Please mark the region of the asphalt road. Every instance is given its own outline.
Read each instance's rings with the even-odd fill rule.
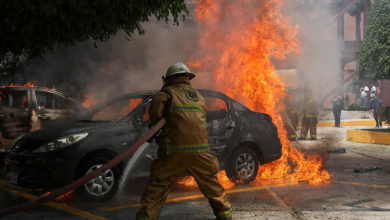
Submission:
[[[319,141],[300,141],[294,142],[294,146],[304,151],[323,154],[330,152],[325,163],[325,169],[335,176],[330,184],[315,186],[303,183],[271,185],[240,185],[227,190],[227,195],[233,206],[233,219],[346,219],[390,219],[390,146],[382,145],[353,143],[344,141],[347,128],[318,127]],[[33,209],[10,215],[3,219],[135,219],[135,213],[139,206],[139,201],[145,182],[127,183],[117,196],[109,201],[98,203],[84,201],[75,194],[71,194],[63,199],[45,204]],[[176,184],[171,191],[168,201],[159,219],[166,220],[183,219],[213,219],[212,212],[207,201],[196,188]],[[9,186],[4,179],[4,173],[1,173],[0,186],[0,207],[3,208],[22,203],[35,198],[45,191],[16,188]],[[341,148],[345,149],[345,152],[336,150]]]

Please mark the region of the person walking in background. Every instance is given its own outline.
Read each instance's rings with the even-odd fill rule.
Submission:
[[[380,109],[381,105],[379,101],[375,98],[375,99],[370,100],[370,109],[373,109],[374,118],[376,122],[376,127],[382,127],[382,121],[379,117],[379,114],[378,113]]]
[[[373,82],[372,82],[370,86],[370,94],[369,105],[370,109],[373,109],[374,118],[376,122],[376,127],[382,127],[382,120],[380,119],[380,115],[377,113],[380,111],[381,103],[379,98],[377,95],[377,88]]]
[[[341,96],[335,95],[333,99],[332,100],[332,108],[335,121],[335,127],[340,127],[340,124],[341,112],[343,108],[344,104],[344,102]]]
[[[374,83],[372,81],[370,84],[370,94],[369,98],[370,96],[370,101],[376,99],[377,89]]]
[[[362,87],[360,89],[360,110],[364,110],[364,111],[368,109],[368,94],[370,90],[369,89],[366,85],[365,82]]]

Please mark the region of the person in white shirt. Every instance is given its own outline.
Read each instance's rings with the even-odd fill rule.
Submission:
[[[371,83],[370,96],[369,105],[370,109],[373,109],[374,118],[376,122],[376,127],[382,127],[382,122],[378,113],[378,110],[381,106],[381,104],[378,99],[377,94],[377,89],[374,83]]]
[[[364,83],[363,85],[360,89],[360,109],[363,110],[367,110],[368,108],[368,94],[370,91],[370,90]]]
[[[371,83],[370,96],[370,100],[372,100],[376,98],[376,91],[377,93],[376,87],[374,83]]]

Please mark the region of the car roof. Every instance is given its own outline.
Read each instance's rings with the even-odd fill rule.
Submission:
[[[104,103],[113,102],[114,102],[118,100],[125,99],[141,97],[150,96],[154,95],[159,91],[157,90],[147,90],[143,91],[139,91],[123,94],[122,94],[110,99]],[[216,97],[226,98],[232,100],[231,98],[224,94],[220,92],[212,90],[201,89],[197,89],[203,96],[207,96]]]
[[[100,109],[104,106],[111,104],[124,99],[139,98],[146,97],[154,95],[159,91],[157,90],[147,90],[143,91],[139,91],[128,93],[122,94],[108,100],[92,108],[91,111],[94,111],[94,109]],[[225,97],[231,99],[222,93],[215,91],[211,90],[199,89],[198,91],[203,95],[211,96],[216,97]]]
[[[197,89],[203,96],[208,95],[206,96],[226,98],[232,99],[231,98],[221,92],[220,92],[213,90],[201,89]]]
[[[93,114],[93,113],[98,111],[109,105],[122,100],[136,98],[143,98],[151,96],[157,93],[159,91],[155,90],[147,90],[145,91],[140,91],[129,93],[119,95],[93,107],[90,110],[89,108],[88,114]]]
[[[75,103],[80,104],[80,103],[72,98],[67,96],[60,92],[54,89],[52,89],[41,87],[31,87],[25,86],[27,87],[21,86],[0,86],[0,91],[22,91],[30,89],[37,91],[48,92],[48,93],[52,93],[59,96],[63,97],[70,100]]]

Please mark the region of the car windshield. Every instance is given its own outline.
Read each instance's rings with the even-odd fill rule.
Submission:
[[[128,96],[123,96],[112,99],[104,103],[99,105],[94,108],[84,117],[81,117],[85,120],[92,121],[119,121],[123,120],[128,116],[141,104],[151,95],[140,95],[136,96],[126,95]]]

